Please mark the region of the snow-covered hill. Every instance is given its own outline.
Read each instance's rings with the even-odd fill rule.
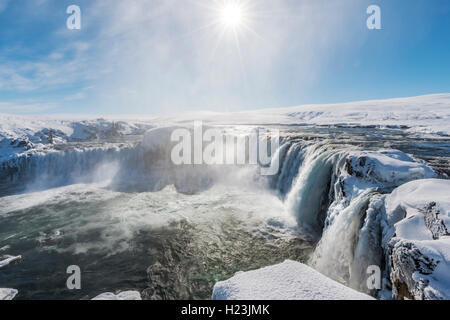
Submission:
[[[328,125],[371,126],[402,128],[408,131],[425,134],[450,135],[450,94],[439,94],[416,97],[322,105],[305,105],[296,107],[258,110],[229,113],[205,112],[194,112],[161,117],[140,116],[136,115],[116,116],[103,116],[99,118],[91,116],[23,116],[0,114],[0,157],[13,148],[31,148],[51,143],[63,143],[69,141],[78,141],[131,134],[141,134],[146,130],[154,126],[161,126],[198,120],[213,124],[239,124],[262,125],[266,124],[293,125]]]
[[[194,113],[181,116],[182,120],[202,120],[218,124],[277,124],[292,125],[297,124],[302,125],[336,125],[392,127],[403,128],[411,132],[426,134],[450,135],[450,94],[435,94],[415,97],[367,101],[321,105],[304,105],[296,107],[269,109],[231,113]],[[180,116],[176,116],[165,120],[179,121]]]

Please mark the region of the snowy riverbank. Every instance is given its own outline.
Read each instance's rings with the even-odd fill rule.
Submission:
[[[311,268],[303,264],[288,260],[281,264],[264,268],[258,270],[238,273],[230,279],[216,284],[212,296],[212,300],[374,300],[371,296],[356,291],[328,278]]]

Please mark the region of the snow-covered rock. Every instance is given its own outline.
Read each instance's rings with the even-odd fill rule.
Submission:
[[[328,278],[311,268],[301,263],[288,260],[281,264],[264,268],[258,270],[238,273],[230,279],[216,284],[212,296],[213,300],[370,300],[374,298],[356,291]]]
[[[142,300],[141,295],[139,292],[135,291],[126,291],[116,294],[110,292],[104,293],[103,293],[93,298],[92,300]]]
[[[100,139],[104,139],[120,137],[126,135],[135,135],[142,134],[147,130],[153,127],[152,123],[147,123],[137,120],[121,121],[109,120],[101,118],[97,119],[89,119],[89,117],[82,119],[64,120],[53,117],[31,116],[21,116],[0,114],[0,163],[23,154],[29,154],[35,152],[51,151],[54,150],[54,145],[60,145],[69,142],[90,141]]]
[[[430,167],[397,150],[366,151],[362,150],[337,151],[326,160],[332,163],[331,170],[321,166],[332,173],[326,175],[311,171],[309,180],[316,180],[321,176],[325,176],[325,181],[319,189],[310,187],[306,188],[305,198],[309,200],[317,189],[327,193],[326,185],[330,185],[328,194],[324,194],[330,201],[324,206],[323,213],[324,217],[323,232],[310,261],[312,266],[333,279],[359,290],[369,293],[366,283],[367,273],[367,268],[372,265],[380,265],[382,259],[381,240],[378,236],[381,232],[380,225],[384,207],[383,195],[391,192],[394,188],[412,180],[437,177],[437,174]],[[305,206],[301,205],[297,211],[303,211]],[[322,150],[318,149],[319,154],[325,154]],[[317,210],[310,211],[317,216]]]
[[[388,250],[390,273],[394,297],[398,299],[450,299],[450,185],[450,180],[427,179],[415,181],[402,185],[387,196],[385,201],[387,221],[383,231],[384,243]]]
[[[18,290],[14,289],[6,288],[0,288],[0,300],[10,300],[14,299],[17,294],[18,294]]]
[[[383,187],[387,188],[400,185],[406,182],[418,179],[429,178],[436,177],[436,173],[431,168],[424,164],[417,161],[401,151],[387,149],[389,150],[367,151],[360,151],[350,152],[348,159],[347,168],[348,173],[353,176]]]

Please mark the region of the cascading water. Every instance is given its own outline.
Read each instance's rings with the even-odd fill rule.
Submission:
[[[319,236],[323,227],[324,216],[323,215],[328,203],[328,193],[330,181],[332,164],[330,157],[332,153],[326,146],[318,145],[312,145],[305,147],[302,164],[289,192],[285,200],[286,206],[288,211],[294,213],[300,226],[311,233],[311,235],[315,237]]]
[[[281,165],[277,176],[261,177],[253,166],[173,166],[168,161],[169,148],[164,144],[161,153],[149,153],[138,144],[131,143],[98,148],[80,146],[69,150],[23,157],[1,164],[1,195],[13,194],[2,198],[0,216],[4,217],[0,229],[0,247],[7,245],[28,259],[13,269],[0,273],[0,280],[18,288],[28,297],[53,297],[51,284],[64,283],[64,264],[68,259],[86,265],[92,276],[86,276],[91,282],[78,298],[91,295],[94,289],[109,290],[130,289],[129,278],[135,279],[135,287],[143,291],[146,298],[207,298],[215,281],[225,279],[237,271],[253,269],[280,262],[287,258],[309,263],[321,272],[358,290],[369,292],[365,286],[367,265],[383,265],[384,253],[381,242],[384,194],[406,181],[435,175],[430,168],[398,151],[384,150],[377,144],[370,152],[350,140],[340,141],[338,135],[324,136],[323,129],[316,132],[284,137],[280,148],[274,155]],[[29,263],[35,265],[39,273],[44,275],[50,264],[62,269],[44,279],[49,285],[40,291],[32,291],[34,284],[20,279],[32,279],[35,275]],[[105,270],[114,276],[109,281],[100,281],[99,271]],[[18,189],[35,192],[13,195]],[[90,183],[109,180],[106,184],[98,185]],[[344,138],[353,135],[342,129]]]
[[[374,294],[366,287],[367,268],[374,265],[383,268],[383,259],[384,253],[381,244],[381,225],[384,219],[383,206],[383,192],[387,192],[406,181],[435,176],[433,170],[398,151],[389,150],[373,151],[363,151],[349,145],[337,145],[327,141],[312,143],[300,142],[290,144],[282,163],[280,172],[274,185],[284,200],[286,210],[296,218],[302,232],[307,232],[309,237],[318,241],[309,261],[311,266],[328,276],[361,291]],[[286,190],[290,191],[285,195]]]

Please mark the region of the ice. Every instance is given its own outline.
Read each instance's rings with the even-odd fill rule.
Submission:
[[[0,162],[5,161],[23,153],[27,154],[32,153],[54,151],[54,145],[64,144],[68,142],[85,141],[94,141],[98,139],[102,139],[132,135],[142,134],[147,130],[154,126],[150,123],[145,123],[139,120],[134,120],[124,121],[111,119],[107,120],[103,118],[92,119],[88,116],[67,117],[67,119],[60,119],[56,117],[46,116],[23,116],[0,114]]]
[[[216,284],[212,296],[213,300],[372,300],[373,298],[365,294],[358,292],[328,278],[311,268],[301,263],[288,260],[281,264],[264,268],[258,270],[238,273],[230,279]]]
[[[142,300],[140,293],[136,291],[125,291],[117,294],[111,293],[112,292],[103,293],[93,298],[92,300]]]
[[[4,259],[2,260],[0,260],[0,268],[1,268],[5,267],[15,261],[22,259],[22,256],[14,256],[6,255],[2,257],[0,255],[0,259]]]
[[[328,156],[328,160],[333,166],[332,174],[328,173],[328,179],[323,185],[332,182],[330,193],[324,187],[320,188],[331,201],[325,212],[323,232],[314,252],[311,257],[310,264],[316,269],[335,280],[368,293],[365,283],[367,268],[371,265],[380,265],[382,259],[381,240],[379,236],[384,205],[384,199],[379,195],[390,193],[392,189],[406,182],[413,180],[435,177],[436,173],[428,166],[415,160],[401,151],[388,149],[376,151],[352,150],[334,151],[334,155]],[[310,179],[317,181],[319,174],[312,172]],[[308,191],[304,196],[310,199],[312,192]],[[305,208],[303,206],[296,209],[301,212]],[[318,149],[320,155],[324,154],[323,150]],[[317,218],[317,209],[312,211]],[[297,192],[294,187],[293,192]]]
[[[389,247],[390,253],[389,257],[392,270],[390,276],[394,286],[394,295],[398,298],[431,299],[450,299],[450,180],[426,179],[407,183],[399,187],[386,197],[385,205],[387,221],[383,228],[384,246]]]
[[[0,288],[0,300],[10,300],[14,299],[14,297],[18,294],[18,290],[14,289],[6,288]]]

